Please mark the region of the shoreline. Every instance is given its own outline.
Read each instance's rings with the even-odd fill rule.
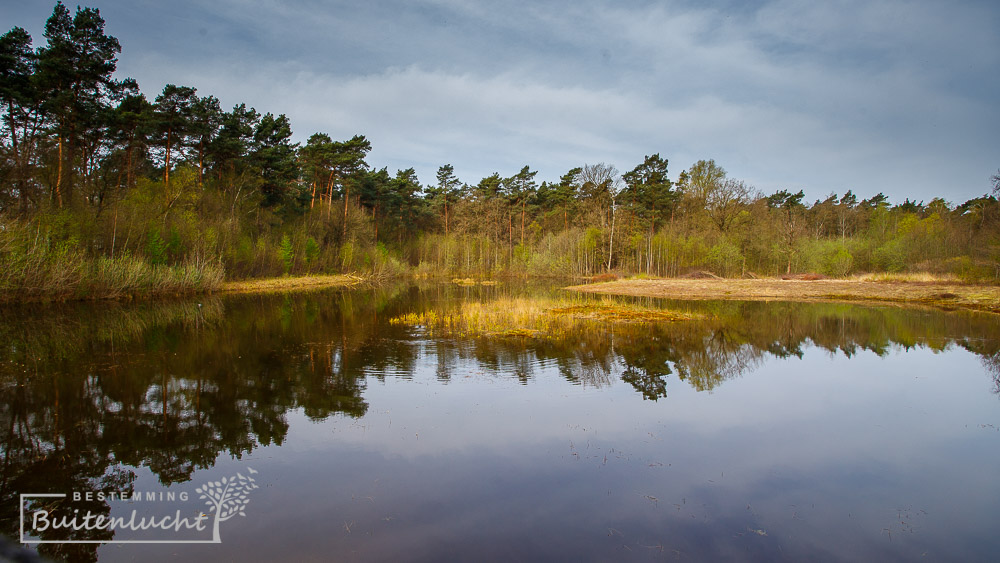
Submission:
[[[333,275],[315,275],[224,281],[211,288],[187,288],[176,290],[120,290],[104,294],[79,296],[68,292],[60,292],[20,295],[0,295],[0,307],[12,305],[48,303],[117,302],[123,303],[157,301],[205,295],[267,293],[275,293],[314,290],[339,287],[354,288],[366,282],[365,278],[349,274],[337,274]]]
[[[942,282],[919,282],[899,281],[885,282],[833,279],[818,280],[740,279],[629,279],[590,284],[569,286],[563,289],[584,293],[653,297],[688,300],[814,301],[927,306],[947,310],[962,309],[1000,314],[1000,287]]]

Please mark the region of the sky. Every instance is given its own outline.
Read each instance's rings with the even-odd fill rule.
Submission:
[[[539,180],[556,181],[572,167],[603,162],[627,172],[655,152],[668,160],[672,179],[700,159],[709,159],[766,194],[803,189],[809,201],[852,190],[863,199],[882,191],[894,202],[942,197],[954,205],[989,192],[1000,162],[1000,4],[994,1],[854,0],[663,1],[591,0],[560,2],[513,0],[340,1],[336,0],[90,0],[80,5],[100,9],[107,31],[122,42],[117,76],[135,78],[150,101],[169,83],[196,87],[199,95],[216,95],[226,109],[243,102],[263,113],[287,114],[299,143],[318,131],[340,141],[362,133],[373,143],[368,164],[391,171],[413,167],[424,184],[433,183],[438,166],[451,163],[461,181],[472,184],[495,172],[509,177],[528,164]],[[0,0],[1,31],[24,26],[40,46],[54,0]]]

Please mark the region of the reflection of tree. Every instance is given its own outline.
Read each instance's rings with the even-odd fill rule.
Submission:
[[[408,328],[388,325],[388,318],[408,311],[453,305],[455,298],[490,299],[508,290],[501,288],[454,288],[434,286],[426,290],[310,293],[289,297],[249,297],[137,306],[103,305],[56,306],[40,311],[0,308],[0,440],[0,533],[17,536],[17,494],[90,490],[128,490],[134,475],[125,466],[148,466],[164,484],[188,481],[198,469],[212,466],[220,454],[240,457],[262,445],[283,443],[288,432],[287,411],[298,408],[315,421],[334,415],[363,416],[369,408],[363,397],[367,378],[410,377],[419,365],[431,365],[441,380],[450,378],[461,361],[529,385],[541,369],[554,369],[569,382],[601,388],[621,379],[650,401],[666,396],[671,375],[702,391],[753,371],[767,357],[799,356],[810,346],[851,356],[864,349],[882,355],[897,347],[925,347],[940,351],[955,344],[977,354],[1000,392],[1000,346],[994,336],[1000,328],[1000,318],[969,314],[929,314],[924,311],[831,304],[750,303],[674,303],[673,307],[706,313],[706,320],[659,325],[618,325],[613,328],[586,320],[557,337],[537,339],[478,338],[461,341],[423,338]],[[93,546],[49,547],[50,553],[73,560],[93,558]]]
[[[87,395],[93,382],[90,378],[64,378],[45,373],[34,361],[21,362],[13,358],[4,358],[3,369],[12,365],[29,367],[12,373],[7,369],[0,371],[0,427],[2,431],[2,467],[0,471],[0,502],[5,509],[0,514],[0,532],[9,537],[16,537],[19,526],[19,494],[80,491],[130,491],[134,477],[133,471],[116,466],[105,448],[99,446],[101,426],[95,422],[101,414]],[[94,548],[85,544],[45,544],[41,551],[51,558],[86,561],[97,560]],[[41,533],[43,540],[97,539],[82,532],[52,528]],[[44,498],[29,502],[33,509],[47,509],[52,513],[67,513],[67,499]],[[95,514],[108,514],[109,506],[99,502],[77,503],[72,507],[89,509]]]
[[[661,374],[657,374],[651,373],[636,366],[628,365],[626,369],[622,372],[621,379],[635,388],[646,399],[654,401],[667,395],[666,383]]]
[[[618,378],[632,386],[647,399],[655,399],[666,395],[666,379],[674,370],[679,378],[699,390],[711,390],[726,381],[754,371],[768,357],[801,357],[808,346],[813,346],[850,357],[864,349],[882,356],[897,347],[909,348],[917,346],[942,351],[954,342],[988,359],[1000,348],[997,340],[968,339],[969,335],[998,333],[1000,322],[991,316],[968,314],[930,314],[926,311],[894,308],[872,308],[843,304],[819,304],[743,302],[673,302],[672,307],[708,314],[708,320],[659,325],[616,325],[613,331],[597,322],[581,320],[576,328],[538,340],[476,338],[472,351],[460,353],[474,358],[481,367],[500,373],[512,373],[521,381],[528,382],[539,367],[555,363],[563,377],[572,382],[600,387]],[[427,350],[439,363],[450,364],[450,340],[435,340]],[[416,303],[414,307],[442,306],[437,299],[433,304]],[[655,306],[656,300],[645,300],[645,304]]]
[[[989,354],[985,354],[981,356],[981,362],[984,368],[991,378],[992,386],[992,392],[995,394],[1000,395],[1000,351]]]
[[[146,465],[166,484],[189,480],[197,469],[212,466],[221,452],[238,457],[260,445],[283,442],[288,430],[286,411],[302,407],[309,416],[320,419],[338,412],[360,417],[367,408],[361,397],[364,380],[359,371],[335,372],[322,362],[322,351],[345,346],[343,354],[349,356],[374,333],[369,327],[351,327],[351,323],[372,324],[375,301],[360,299],[347,315],[335,309],[333,313],[311,300],[293,299],[282,307],[251,298],[220,302],[99,307],[80,305],[27,316],[13,308],[0,311],[0,340],[10,343],[0,353],[0,499],[5,507],[0,515],[0,533],[16,538],[18,526],[18,493],[130,490],[133,473],[123,467]],[[61,558],[93,560],[95,545],[47,544],[42,550]],[[101,502],[91,512],[100,513],[111,509]]]
[[[678,360],[677,365],[680,377],[699,391],[711,390],[722,382],[741,376],[758,367],[762,362],[764,351],[747,344],[742,345],[723,339],[710,338],[705,344],[704,348],[693,350]]]

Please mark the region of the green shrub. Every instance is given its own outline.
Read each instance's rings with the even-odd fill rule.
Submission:
[[[707,266],[714,272],[725,277],[733,277],[740,274],[743,260],[743,257],[738,247],[727,240],[722,240],[710,248],[705,260]]]
[[[311,269],[319,257],[320,253],[320,248],[315,239],[311,236],[306,239],[304,253],[307,266]]]
[[[152,229],[147,233],[146,248],[146,254],[150,263],[154,265],[159,265],[166,264],[167,260],[167,246],[158,229]]]
[[[289,273],[294,263],[294,249],[290,237],[285,233],[282,237],[278,250],[279,256],[283,266],[285,275]]]

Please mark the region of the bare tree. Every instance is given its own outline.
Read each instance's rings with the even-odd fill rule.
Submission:
[[[612,262],[617,200],[624,186],[620,173],[613,165],[600,163],[592,165],[585,165],[576,176],[576,182],[582,193],[594,196],[602,195],[606,193],[610,201],[610,214],[611,218],[607,270],[611,269]]]
[[[725,179],[706,192],[706,209],[711,219],[723,233],[727,232],[735,220],[744,209],[760,196],[757,190],[743,181],[734,179]]]

